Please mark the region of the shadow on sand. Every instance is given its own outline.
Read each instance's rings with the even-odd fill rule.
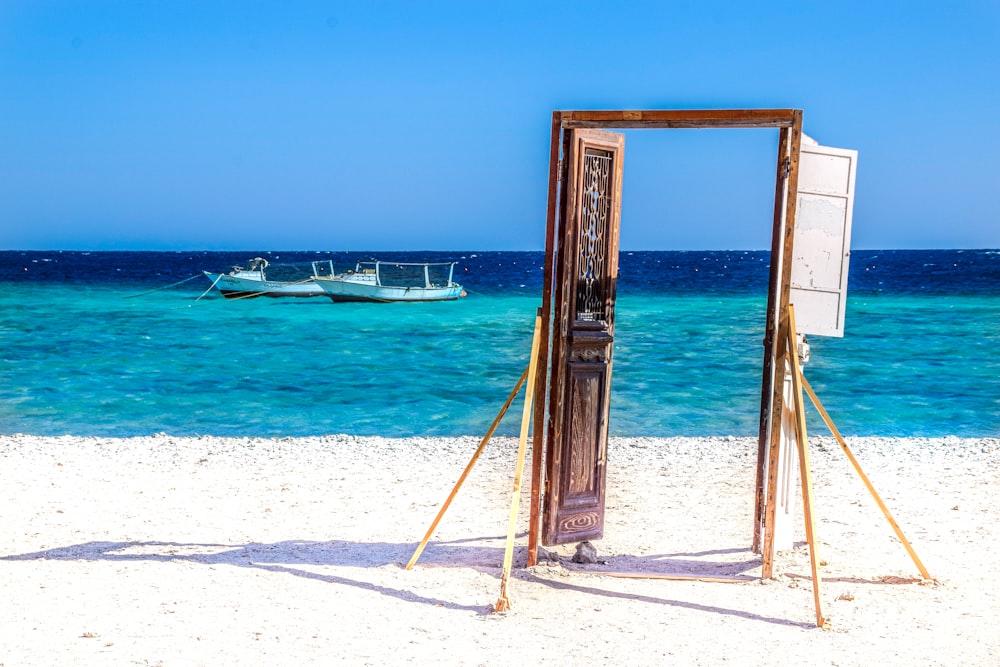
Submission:
[[[0,557],[0,561],[29,561],[33,560],[191,563],[252,568],[274,573],[287,574],[325,583],[354,587],[405,601],[484,615],[491,613],[492,606],[466,605],[401,588],[395,588],[313,569],[319,567],[357,568],[368,569],[390,567],[399,569],[401,574],[416,545],[412,543],[358,542],[341,540],[319,541],[288,540],[272,543],[225,544],[160,541],[96,541]],[[743,548],[645,556],[615,556],[595,565],[572,565],[569,571],[595,576],[610,570],[621,572],[624,568],[637,574],[664,574],[683,573],[704,576],[734,575],[759,567],[759,558],[747,558],[725,562],[697,560],[705,556],[753,556]],[[552,589],[677,607],[788,626],[811,627],[811,623],[800,623],[739,610],[618,591],[598,585],[610,581],[596,577],[589,579],[595,584],[586,586],[550,578],[544,565],[525,570],[526,548],[515,549],[515,578]],[[430,543],[416,565],[420,568],[472,568],[499,578],[505,537],[500,536]]]

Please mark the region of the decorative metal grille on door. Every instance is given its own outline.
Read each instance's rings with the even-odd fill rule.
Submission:
[[[607,253],[607,239],[610,222],[611,183],[610,178],[613,158],[611,152],[588,148],[584,154],[582,204],[580,213],[579,272],[577,285],[576,316],[577,321],[606,322],[609,316],[605,311],[607,300],[607,281],[601,278],[606,275]]]

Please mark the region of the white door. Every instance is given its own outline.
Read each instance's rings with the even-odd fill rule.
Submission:
[[[794,305],[797,333],[839,337],[843,337],[846,303],[852,217],[854,199],[857,151],[821,146],[803,135],[800,154],[790,301]]]

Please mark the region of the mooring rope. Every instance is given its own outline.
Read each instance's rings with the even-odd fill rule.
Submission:
[[[228,300],[236,300],[254,297],[266,294],[280,288],[276,288],[259,292],[255,292],[233,297],[227,297]],[[224,276],[220,274],[208,289],[197,298],[194,301],[196,302],[200,300],[206,295],[215,287],[217,282]],[[311,281],[313,279],[310,278],[291,283],[287,285],[297,285],[306,283]],[[185,308],[189,308],[194,304],[186,304],[185,306],[181,306],[173,309]]]
[[[205,290],[201,295],[195,299],[195,302],[199,301],[213,289],[221,278],[222,278],[224,274],[219,274],[213,282],[210,287]]]
[[[138,294],[126,295],[122,298],[133,298],[150,294],[161,290],[166,289],[180,285],[201,276],[203,274],[197,274],[179,281]]]

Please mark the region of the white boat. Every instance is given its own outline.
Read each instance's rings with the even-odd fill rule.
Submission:
[[[224,297],[233,299],[263,296],[270,297],[303,297],[324,296],[324,292],[314,281],[312,276],[298,281],[282,281],[268,280],[265,273],[268,263],[266,259],[258,257],[250,261],[247,268],[236,266],[228,273],[220,274],[204,271],[205,276],[212,281],[212,286],[218,289]],[[313,262],[313,276],[317,275],[319,266]],[[332,262],[330,268],[332,274]]]
[[[454,300],[467,295],[460,284],[453,282],[454,263],[415,263],[371,261],[357,263],[354,271],[328,276],[313,275],[313,280],[318,287],[335,302],[413,302]]]

